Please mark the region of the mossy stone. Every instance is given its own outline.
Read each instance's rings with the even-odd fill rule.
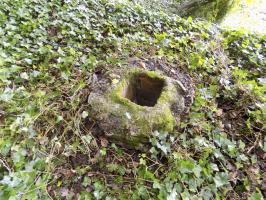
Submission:
[[[171,133],[177,124],[178,118],[176,114],[171,109],[174,104],[182,111],[184,107],[184,99],[179,88],[175,85],[175,81],[157,71],[149,71],[136,68],[124,73],[124,78],[116,84],[110,86],[110,87],[106,92],[102,93],[92,92],[89,97],[88,102],[91,107],[91,115],[97,122],[99,126],[111,140],[119,144],[134,148],[141,149],[148,140],[150,134],[155,130],[163,130]]]

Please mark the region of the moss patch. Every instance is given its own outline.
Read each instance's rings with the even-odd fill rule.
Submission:
[[[163,130],[171,133],[176,125],[178,120],[171,109],[172,104],[176,104],[183,109],[184,105],[184,100],[180,92],[169,77],[163,76],[160,72],[143,70],[136,68],[124,74],[124,78],[116,85],[112,87],[104,94],[92,93],[89,98],[89,103],[91,106],[93,112],[92,116],[96,119],[99,125],[110,138],[121,144],[122,144],[137,148],[141,148],[143,144],[148,141],[148,136],[155,130]]]

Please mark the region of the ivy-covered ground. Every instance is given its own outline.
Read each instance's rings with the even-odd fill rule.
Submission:
[[[246,32],[221,30],[208,22],[194,20],[190,17],[186,19],[160,12],[151,12],[129,2],[121,3],[104,0],[81,1],[57,0],[6,0],[0,2],[0,168],[0,199],[155,199],[262,199],[266,197],[266,101],[265,97],[266,87],[266,35],[253,35]],[[127,66],[131,59],[150,60],[163,63],[172,71],[179,70],[189,74],[195,87],[194,102],[171,137],[163,131],[155,131],[151,140],[150,151],[144,152],[124,148],[110,142],[102,135],[96,134],[97,124],[90,119],[90,111],[87,105],[87,97],[101,75],[112,73],[112,69]]]

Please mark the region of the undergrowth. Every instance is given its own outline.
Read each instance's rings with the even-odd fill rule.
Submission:
[[[265,57],[266,37],[239,31],[222,31],[210,23],[194,20],[190,17],[186,19],[160,12],[145,11],[141,6],[101,0],[81,1],[7,0],[0,3],[0,153],[0,199],[174,199],[264,199],[266,194],[266,184],[265,88]],[[173,136],[169,137],[168,133],[161,131],[154,131],[149,152],[141,152],[128,149],[109,142],[104,136],[95,134],[97,123],[88,118],[90,111],[86,104],[90,90],[97,82],[97,76],[107,73],[112,73],[112,69],[125,66],[131,58],[151,59],[163,61],[189,73],[195,85],[194,103]]]

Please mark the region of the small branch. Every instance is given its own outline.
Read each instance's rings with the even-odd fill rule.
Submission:
[[[0,157],[0,161],[1,163],[9,173],[12,173],[12,169],[11,169],[6,161],[1,158]]]

